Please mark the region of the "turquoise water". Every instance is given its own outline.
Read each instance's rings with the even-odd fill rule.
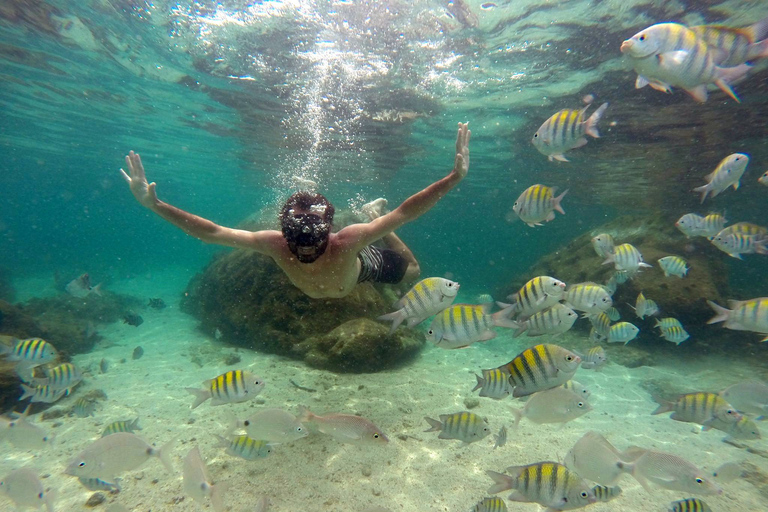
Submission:
[[[339,212],[385,196],[392,207],[451,171],[457,122],[468,122],[472,131],[470,175],[427,214],[397,231],[420,261],[423,276],[448,276],[462,283],[463,302],[485,292],[500,298],[532,276],[526,272],[546,256],[623,215],[664,220],[669,226],[683,213],[721,212],[730,220],[765,224],[767,188],[756,181],[768,167],[766,61],[757,60],[747,79],[735,85],[741,104],[714,89],[705,104],[697,104],[680,89],[669,95],[634,85],[636,75],[619,51],[620,43],[645,27],[663,21],[745,27],[768,16],[766,2],[516,1],[482,2],[224,1],[214,2],[64,1],[5,0],[0,7],[0,268],[15,287],[17,302],[61,292],[59,284],[88,271],[94,281],[135,296],[164,296],[175,311],[170,324],[203,345],[217,341],[190,335],[197,320],[176,311],[187,282],[221,249],[191,238],[136,204],[118,171],[128,150],[139,152],[162,201],[230,227],[255,214],[273,220],[295,177],[315,180]],[[482,471],[535,460],[518,454],[506,463],[473,445],[472,486],[460,500],[445,467],[453,459],[433,445],[411,466],[408,446],[390,460],[410,476],[405,498],[383,491],[389,509],[428,510],[468,509],[489,483]],[[531,145],[532,135],[547,118],[562,108],[581,108],[587,95],[610,105],[600,124],[601,137],[567,153],[570,162],[550,162]],[[450,398],[448,408],[462,408],[464,376],[507,361],[527,345],[519,340],[512,350],[496,339],[486,345],[446,355],[432,348],[404,375],[413,380],[441,364],[463,374],[446,382],[427,381]],[[709,337],[680,347],[689,358],[714,345],[711,365],[696,359],[689,371],[703,379],[700,387],[716,390],[742,379],[765,378],[765,347],[750,333],[748,350],[736,348],[728,380],[716,368],[726,351],[717,345],[722,328],[711,328]],[[506,219],[520,192],[536,182],[570,191],[562,203],[566,214],[539,228]],[[766,257],[748,254],[742,262],[713,251],[705,254],[724,263],[729,300],[765,296]],[[725,155],[736,152],[748,153],[752,159],[738,191],[729,190],[702,205],[692,191]],[[389,427],[406,435],[424,430],[409,423],[449,411],[429,409],[431,389],[415,391],[412,405],[396,404],[396,394],[381,400],[385,418],[407,408],[414,416],[389,422]],[[94,365],[116,339],[128,348],[109,357],[128,357],[143,332],[119,323],[104,329],[106,340],[81,362]],[[615,368],[609,375],[624,382],[663,378],[684,387],[687,374],[661,364],[658,370]],[[417,475],[429,471],[430,456],[441,462],[440,472],[423,477],[439,488],[422,509],[415,494]],[[563,455],[583,431],[598,425],[617,430],[609,421],[576,426],[559,441],[557,454],[532,449],[541,458]],[[708,469],[733,458],[719,443],[701,444]],[[729,495],[741,504],[766,503],[746,482]],[[269,364],[290,364],[295,376],[306,372],[316,384],[329,376],[270,355]],[[611,413],[644,390],[626,384],[613,399]],[[182,389],[226,370],[211,366],[176,386]],[[622,447],[651,437],[644,423],[622,438]],[[647,510],[642,488],[630,490],[627,510]],[[324,510],[346,510],[316,485]],[[568,342],[583,347],[587,336],[581,323]],[[355,377],[339,376],[342,392],[353,394]],[[588,382],[605,391],[612,387],[604,373]],[[669,355],[671,348],[654,346],[649,335],[643,349]],[[190,349],[185,340],[169,348],[168,358]],[[345,488],[328,494],[357,493],[345,472]],[[360,404],[344,397],[317,406]],[[249,353],[245,362],[267,367],[258,354]],[[653,403],[646,400],[628,413],[641,415]],[[510,510],[531,510],[537,505],[510,503]],[[158,434],[164,409],[157,404],[155,428]],[[652,510],[674,497],[663,491]],[[755,368],[739,365],[742,357],[760,362]],[[148,325],[164,318],[144,311]],[[377,414],[370,402],[356,410]],[[459,355],[477,348],[470,363]],[[162,343],[157,324],[150,339]],[[681,440],[688,431],[673,424]],[[499,420],[498,408],[483,410]],[[173,418],[186,422],[186,410]],[[138,403],[119,412],[136,412]],[[701,315],[710,314],[702,299]]]

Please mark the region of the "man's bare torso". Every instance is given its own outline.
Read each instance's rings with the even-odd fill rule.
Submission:
[[[301,263],[289,249],[287,243],[280,232],[274,231],[275,235],[270,244],[275,250],[274,254],[270,254],[274,260],[287,275],[293,284],[307,295],[313,298],[340,298],[349,294],[356,285],[360,270],[360,262],[357,252],[341,243],[336,232],[330,235],[327,249],[322,256],[312,263]]]

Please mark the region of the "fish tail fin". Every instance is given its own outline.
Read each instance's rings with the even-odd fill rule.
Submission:
[[[754,244],[755,253],[763,255],[768,254],[768,249],[767,245],[768,243],[768,239],[765,239],[761,240],[756,240]]]
[[[476,374],[475,375],[477,380],[477,384],[476,385],[471,391],[473,392],[477,390],[482,388],[485,382],[484,378]]]
[[[516,329],[519,327],[519,324],[513,320],[509,318],[514,312],[514,307],[509,307],[501,310],[491,315],[493,320],[493,324],[498,327],[503,327],[507,328]]]
[[[759,21],[747,27],[741,29],[740,31],[744,33],[751,41],[755,41],[760,42],[768,36],[768,16]]]
[[[23,400],[29,397],[33,397],[35,393],[36,389],[32,387],[22,383],[21,385],[23,392],[22,396],[19,399],[19,401]]]
[[[749,46],[748,55],[750,59],[764,58],[768,57],[768,39],[766,39],[752,44]]]
[[[397,328],[406,318],[406,313],[404,309],[400,309],[396,311],[378,317],[377,320],[384,321],[392,321],[392,324],[390,328],[389,334],[392,334]]]
[[[58,496],[58,491],[54,489],[50,489],[49,491],[45,492],[44,499],[44,503],[48,512],[54,512],[54,504]]]
[[[427,430],[423,431],[426,432],[442,431],[442,422],[439,421],[425,416],[424,418],[429,424],[431,428]]]
[[[604,265],[607,264],[611,264],[615,262],[615,255],[612,253],[611,253],[607,255],[605,260],[601,263]]]
[[[698,192],[702,194],[701,201],[699,202],[703,203],[709,193],[710,189],[710,188],[709,184],[707,184],[693,189],[694,192]]]
[[[142,430],[141,426],[139,424],[139,417],[136,417],[130,424],[130,428],[134,430]]]
[[[560,203],[569,190],[570,189],[566,189],[565,191],[558,196],[554,198],[554,210],[555,210],[564,215],[565,215],[565,213]]]
[[[585,127],[585,133],[595,138],[599,138],[600,136],[597,126],[598,123],[608,106],[608,102],[604,103],[587,119]]]
[[[707,304],[715,311],[715,316],[708,320],[706,324],[711,324],[725,321],[730,318],[731,310],[718,305],[712,301],[707,300]]]
[[[714,82],[720,89],[736,101],[740,103],[740,100],[729,85],[741,79],[753,68],[750,64],[742,64],[738,66],[725,68],[718,68],[717,66],[715,74],[716,78]]]
[[[498,473],[493,471],[487,470],[486,475],[490,477],[494,481],[494,485],[489,488],[488,491],[489,494],[495,494],[507,490],[512,489],[514,482],[514,478],[501,473]]]
[[[101,289],[102,283],[99,283],[91,289],[91,293],[92,292],[99,296],[102,296],[102,291]]]
[[[307,406],[299,405],[297,412],[297,420],[301,423],[309,422],[313,421],[315,415],[311,412]]]
[[[195,396],[195,402],[192,404],[191,409],[195,409],[204,402],[211,397],[210,392],[206,390],[200,390],[202,389],[187,387],[189,388],[185,388],[187,391]]]
[[[169,473],[174,473],[174,470],[171,459],[171,453],[178,439],[174,437],[154,453],[159,459]]]
[[[655,415],[666,413],[674,410],[674,404],[670,402],[662,400],[654,396],[653,400],[660,405],[650,414]]]
[[[227,484],[223,482],[210,486],[210,495],[211,505],[214,511],[215,512],[224,512],[225,509],[224,504],[223,497],[227,489]]]
[[[511,409],[512,412],[514,416],[514,428],[518,428],[519,424],[522,419],[523,415],[523,413],[521,409]]]

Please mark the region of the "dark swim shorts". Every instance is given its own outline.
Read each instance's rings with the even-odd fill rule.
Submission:
[[[361,262],[361,268],[357,283],[368,281],[393,284],[399,283],[403,279],[409,263],[398,253],[389,249],[380,249],[374,246],[367,246],[357,255]]]

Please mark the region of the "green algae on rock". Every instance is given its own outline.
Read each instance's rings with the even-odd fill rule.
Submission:
[[[425,343],[423,335],[416,331],[401,330],[389,337],[387,327],[372,320],[390,310],[390,302],[370,283],[359,284],[348,296],[338,299],[312,299],[295,287],[272,259],[245,249],[218,254],[204,271],[192,280],[182,301],[182,309],[200,319],[202,330],[212,335],[218,330],[224,341],[246,347],[304,360],[309,365],[346,372],[374,371],[395,365],[413,356]],[[342,334],[350,339],[339,340]]]

